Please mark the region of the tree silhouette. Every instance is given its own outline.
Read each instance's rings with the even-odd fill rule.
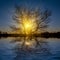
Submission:
[[[25,35],[26,31],[25,30],[22,31],[22,27],[24,29],[24,25],[22,21],[27,20],[27,21],[30,20],[30,21],[33,21],[33,23],[30,23],[30,24],[33,24],[32,27],[33,27],[33,29],[31,29],[30,34],[33,34],[38,32],[38,33],[41,32],[43,30],[48,27],[48,24],[51,21],[49,20],[49,16],[51,16],[51,12],[49,10],[41,11],[41,9],[35,8],[35,9],[31,9],[26,7],[18,6],[15,7],[15,12],[13,16],[13,20],[15,22],[14,25],[10,26],[11,29],[12,29],[13,32],[15,32],[15,33],[24,33]],[[34,26],[36,22],[36,26]],[[34,24],[33,23],[34,23]]]

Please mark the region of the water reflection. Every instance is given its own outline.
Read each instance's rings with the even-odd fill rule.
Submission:
[[[37,37],[39,38],[33,37],[18,37],[14,39],[10,42],[13,43],[17,43],[17,44],[13,50],[15,51],[16,55],[15,59],[13,60],[19,60],[19,59],[23,60],[27,59],[28,60],[36,56],[36,57],[40,55],[51,55],[52,54],[49,47],[48,42],[47,43],[46,39],[42,38]],[[26,58],[29,57],[29,59]]]
[[[60,57],[60,50],[59,47],[60,47],[60,40],[57,39],[45,39],[45,38],[39,38],[39,37],[38,38],[35,38],[35,37],[32,38],[32,37],[27,37],[25,38],[25,37],[17,37],[17,38],[6,38],[6,39],[0,39],[0,60],[5,60],[6,59],[6,60],[45,60],[46,59],[46,60],[53,60],[54,59],[54,60],[59,60],[60,58],[59,58]],[[38,42],[36,40],[38,40]],[[46,58],[44,59],[44,58]],[[57,40],[58,40],[58,41]],[[58,42],[59,41],[59,42]]]

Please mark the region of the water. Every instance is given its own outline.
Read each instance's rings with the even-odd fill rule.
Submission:
[[[19,42],[12,43],[11,41],[15,39],[16,38],[1,38],[0,41],[0,60],[60,60],[60,39],[54,38],[42,39],[48,43],[44,43],[40,45],[44,46],[42,47],[46,49],[44,51],[43,49],[41,50],[37,49],[37,51],[33,50],[33,52],[24,50],[19,50],[15,50],[15,46],[16,48],[17,49],[17,46]],[[39,39],[40,39],[40,38],[39,37]],[[46,50],[48,51],[45,51]],[[34,51],[35,51],[35,52],[34,53]]]

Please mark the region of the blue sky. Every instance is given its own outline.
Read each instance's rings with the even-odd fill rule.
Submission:
[[[6,30],[7,32],[7,28],[9,31],[8,27],[9,29],[9,25],[11,25],[13,12],[14,12],[14,8],[15,4],[21,5],[25,4],[29,7],[37,7],[38,6],[42,8],[40,9],[48,9],[52,11],[51,22],[50,21],[49,26],[47,30],[50,31],[60,31],[60,0],[0,0],[0,30],[4,30],[2,31]]]

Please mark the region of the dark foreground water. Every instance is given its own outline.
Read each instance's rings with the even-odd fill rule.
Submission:
[[[49,39],[45,39],[48,42],[40,45],[43,45],[43,48],[45,48],[45,50],[44,49],[40,50],[38,49],[35,53],[33,49],[33,52],[27,52],[28,51],[18,50],[17,51],[13,49],[17,46],[18,43],[13,43],[10,41],[13,40],[13,38],[2,38],[0,39],[0,60],[60,60],[60,39],[50,38]],[[45,50],[46,50],[46,51]]]

